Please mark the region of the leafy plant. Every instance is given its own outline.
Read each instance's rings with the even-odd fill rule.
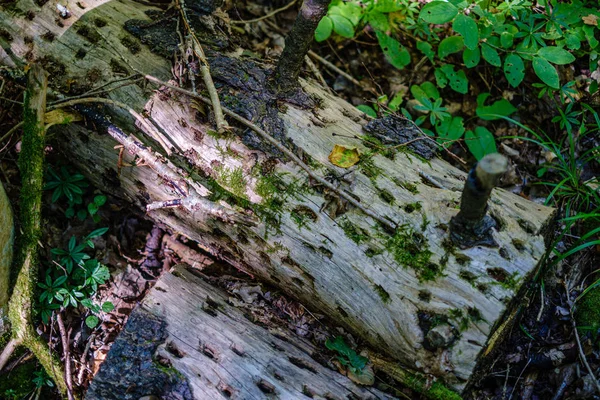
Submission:
[[[58,172],[49,166],[48,168],[47,181],[44,190],[53,190],[52,197],[52,203],[56,202],[64,197],[67,199],[67,208],[65,211],[65,216],[70,219],[76,215],[81,220],[85,220],[89,214],[95,222],[100,222],[97,213],[100,207],[106,203],[107,198],[103,195],[96,195],[92,201],[85,206],[83,206],[83,195],[85,190],[89,185],[85,180],[84,176],[77,173],[71,174],[67,168],[63,166]],[[84,207],[79,209],[79,205]]]
[[[89,248],[94,248],[93,238],[103,235],[109,228],[98,228],[83,238],[79,245],[75,237],[70,238],[67,249],[54,248],[50,252],[57,257],[56,268],[48,268],[44,281],[37,284],[41,291],[39,298],[41,316],[44,323],[48,322],[52,313],[56,310],[82,306],[88,308],[93,314],[97,314],[101,311],[108,312],[113,309],[112,303],[106,302],[99,306],[95,305],[91,299],[97,291],[99,286],[104,284],[109,280],[110,276],[108,268],[96,259],[91,257],[84,251]],[[87,316],[86,323],[92,329],[100,321],[95,315]]]
[[[367,364],[368,358],[365,357],[358,354],[351,348],[347,345],[342,336],[337,336],[334,340],[328,339],[325,344],[328,349],[334,351],[338,354],[337,358],[340,363],[348,368],[353,372],[357,374],[363,370]]]
[[[38,389],[44,386],[53,387],[54,387],[54,383],[47,373],[42,368],[42,370],[34,372],[34,378],[31,380]]]

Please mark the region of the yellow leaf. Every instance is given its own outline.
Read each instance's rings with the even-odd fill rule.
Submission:
[[[330,162],[337,166],[344,168],[348,168],[356,164],[360,160],[360,156],[358,150],[354,147],[348,147],[336,144],[333,149],[328,158]]]
[[[598,26],[598,21],[599,17],[597,15],[591,14],[590,15],[582,17],[583,22],[588,25]]]

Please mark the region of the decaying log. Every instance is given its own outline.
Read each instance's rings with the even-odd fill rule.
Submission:
[[[448,226],[459,205],[465,174],[437,157],[427,161],[414,153],[427,154],[426,138],[417,139],[391,156],[387,150],[369,148],[356,135],[372,135],[391,145],[400,143],[392,136],[419,137],[412,127],[394,118],[370,121],[353,106],[306,81],[301,84],[315,104],[279,104],[264,87],[269,68],[229,47],[222,21],[201,17],[197,30],[211,33],[200,38],[215,49],[207,52],[213,77],[224,106],[255,122],[299,155],[319,174],[353,195],[367,209],[399,226],[391,233],[355,207],[350,207],[333,192],[313,184],[302,170],[246,128],[236,128],[237,135],[220,136],[202,114],[206,108],[183,94],[164,88],[154,92],[141,82],[110,91],[108,95],[151,118],[151,123],[169,139],[174,155],[145,159],[177,173],[196,193],[258,222],[255,226],[225,223],[198,210],[167,208],[150,211],[147,215],[166,229],[189,237],[210,253],[272,284],[360,336],[377,350],[400,361],[404,366],[438,377],[459,391],[464,387],[496,327],[507,327],[503,318],[512,299],[537,266],[545,250],[543,233],[554,211],[502,190],[493,190],[488,208],[499,229],[492,234],[499,247],[458,248],[450,244]],[[74,6],[71,19],[59,20],[50,3],[41,8],[26,0],[12,2],[12,12],[0,8],[0,28],[11,34],[11,50],[17,57],[37,59],[56,69],[50,83],[56,91],[85,90],[137,71],[166,80],[171,76],[171,64],[166,58],[176,46],[175,19],[148,6],[126,1],[85,1],[85,10]],[[60,147],[100,189],[123,198],[144,210],[149,203],[182,198],[179,187],[147,166],[121,167],[115,140],[109,135],[95,133],[93,123],[56,128]],[[327,158],[336,144],[358,147],[364,160],[347,170],[334,166]],[[124,111],[109,107],[114,123],[126,129],[134,125]],[[125,162],[143,161],[138,154],[126,154]],[[152,151],[161,151],[160,145],[145,137]],[[27,10],[35,10],[33,20],[28,19]],[[145,12],[159,20],[151,22]],[[1,59],[10,65],[9,56]]]
[[[162,398],[199,399],[260,399],[264,398],[295,399],[307,397],[333,399],[359,398],[364,399],[390,399],[393,398],[375,389],[360,387],[335,371],[320,364],[327,359],[317,361],[320,351],[310,342],[296,338],[291,339],[291,332],[257,326],[244,315],[244,311],[229,305],[228,295],[187,271],[180,265],[171,273],[165,273],[130,317],[125,329],[118,338],[91,385],[86,396],[87,400],[136,399],[151,395]]]

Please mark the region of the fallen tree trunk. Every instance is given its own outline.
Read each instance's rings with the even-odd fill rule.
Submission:
[[[448,226],[459,205],[465,174],[438,158],[423,160],[430,149],[411,126],[391,118],[368,122],[356,108],[309,82],[302,85],[309,98],[283,105],[270,95],[265,85],[270,67],[243,57],[228,43],[224,20],[202,16],[195,20],[199,36],[214,49],[207,54],[223,105],[259,125],[299,156],[314,172],[347,193],[375,218],[371,218],[329,188],[322,186],[247,127],[235,128],[236,135],[218,135],[203,115],[207,109],[187,95],[164,87],[154,92],[141,82],[111,90],[107,96],[143,113],[145,131],[152,131],[155,137],[142,139],[151,149],[123,133],[97,134],[91,126],[73,125],[59,129],[60,147],[100,189],[126,199],[142,209],[152,204],[148,216],[165,227],[193,239],[207,252],[274,285],[362,337],[374,348],[400,361],[404,366],[438,377],[459,391],[465,386],[489,338],[508,325],[502,320],[512,299],[534,270],[545,250],[543,233],[554,211],[501,190],[494,190],[488,207],[499,228],[493,235],[498,247],[475,247],[462,250],[450,244]],[[86,90],[138,71],[166,80],[171,76],[170,57],[177,44],[175,17],[139,3],[91,1],[71,10],[72,17],[63,20],[49,4],[38,8],[25,0],[19,0],[0,11],[0,28],[10,40],[10,51],[20,58],[39,60],[51,74],[50,85],[58,92],[83,94]],[[347,170],[335,166],[327,158],[335,145],[356,146],[362,154],[360,164]],[[383,140],[397,135],[413,140],[410,145],[381,150],[381,143],[370,149],[356,136],[369,134]],[[112,123],[131,130],[134,126],[129,115],[121,109],[108,107],[99,111],[113,114]],[[148,166],[122,167],[114,137],[120,138],[128,150],[124,162],[144,161]],[[241,221],[254,220],[256,225],[225,222],[213,215],[230,215]],[[190,193],[203,196],[200,204]],[[163,208],[178,203],[179,208]]]
[[[390,399],[393,398],[375,389],[360,387],[335,371],[319,364],[327,360],[316,361],[320,351],[308,341],[292,337],[291,332],[270,330],[256,325],[245,316],[243,311],[229,305],[228,294],[209,285],[180,266],[171,273],[165,273],[129,318],[127,325],[113,346],[86,394],[87,400],[138,399],[151,394],[160,398],[199,399],[258,399],[271,397],[282,399],[316,398],[335,399],[350,398],[373,399]]]

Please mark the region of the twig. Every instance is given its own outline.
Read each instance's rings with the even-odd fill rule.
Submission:
[[[68,107],[79,104],[88,103],[102,103],[116,106],[129,112],[140,124],[148,134],[160,144],[168,155],[172,153],[169,146],[166,144],[166,140],[160,132],[147,122],[145,118],[127,105],[121,102],[109,99],[97,97],[89,97],[85,98],[80,98],[67,100],[59,104],[47,107],[49,111],[59,108]]]
[[[429,182],[433,185],[441,189],[447,189],[447,188],[432,177],[421,170],[418,171],[419,176]]]
[[[83,352],[82,353],[80,359],[80,364],[81,366],[77,376],[77,379],[78,385],[81,385],[83,380],[83,376],[87,367],[87,363],[86,358],[87,358],[87,354],[91,346],[91,345],[95,338],[95,334],[93,332],[89,337]]]
[[[310,57],[306,56],[305,59],[306,63],[326,91],[331,94],[332,92],[331,88],[328,86],[323,76],[316,66],[310,58]]]
[[[265,15],[260,17],[248,20],[238,20],[230,21],[231,24],[242,24],[258,22],[265,19],[269,18],[277,14],[278,13],[286,10],[293,6],[297,1],[298,0],[292,0],[290,3]]]
[[[0,138],[0,143],[4,141],[6,138],[10,137],[10,135],[23,126],[23,121],[21,121],[10,129],[9,131]]]
[[[250,121],[240,116],[227,108],[223,108],[224,113],[229,116],[248,127],[283,153],[288,157],[307,173],[313,179],[330,190],[334,192],[367,215],[376,220],[391,230],[396,230],[396,224],[378,215],[374,212],[366,208],[353,197],[344,191],[339,189],[321,177],[315,174],[308,165],[307,165],[291,151],[261,128]],[[192,92],[164,82],[150,75],[143,75],[150,81],[187,95],[190,97],[195,98],[205,103],[210,104],[210,99],[200,95],[194,94]]]
[[[210,67],[202,47],[188,21],[187,14],[183,0],[176,0],[176,4],[180,11],[184,24],[192,39],[193,49],[195,55],[200,61],[200,71],[209,95],[215,116],[215,121],[218,133],[223,133],[228,127],[223,115],[223,111],[220,102],[210,71]]]
[[[578,347],[580,359],[586,368],[590,376],[593,380],[597,391],[600,395],[600,384],[586,358],[581,342],[578,332],[574,315],[573,311],[574,307],[574,303],[571,301],[569,292],[570,290],[566,282],[563,282],[566,292],[567,302],[569,306],[569,310],[571,319],[571,323],[574,334]]]
[[[0,354],[0,371],[3,371],[2,370],[14,352],[16,348],[22,344],[22,340],[20,340],[15,338],[11,338],[9,342],[6,345],[3,350]]]
[[[358,87],[362,87],[361,83],[349,74],[339,68],[330,62],[313,51],[309,49],[308,55],[320,62],[325,66],[335,72],[342,76],[349,81]]]
[[[70,353],[69,342],[65,328],[64,323],[61,312],[60,311],[56,313],[57,322],[58,326],[63,349],[64,363],[65,367],[64,372],[64,378],[67,388],[67,395],[69,400],[74,400],[72,384],[71,367]]]

